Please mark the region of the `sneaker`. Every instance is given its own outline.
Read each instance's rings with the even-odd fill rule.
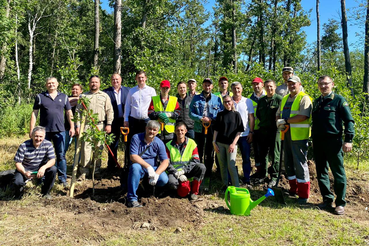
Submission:
[[[127,207],[132,208],[139,207],[143,207],[138,201],[134,200],[135,201],[130,201],[127,203]]]
[[[344,215],[344,213],[345,211],[343,206],[337,206],[335,209],[334,213],[337,215]]]
[[[268,188],[272,188],[272,187],[276,186],[277,181],[274,179],[272,179],[268,184]]]
[[[43,198],[47,200],[51,200],[52,198],[52,196],[48,193],[46,194],[45,195],[44,193]]]
[[[190,200],[193,201],[198,200],[198,195],[194,194],[193,192],[190,196]]]

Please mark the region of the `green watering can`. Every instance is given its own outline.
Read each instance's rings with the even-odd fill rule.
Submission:
[[[268,190],[266,194],[258,199],[259,200],[253,201],[251,200],[249,190],[245,188],[236,187],[232,186],[229,186],[226,191],[225,194],[225,200],[227,205],[230,210],[231,214],[238,215],[244,215],[248,216],[250,215],[250,211],[260,203],[266,198],[270,196],[274,196],[274,192],[272,189],[268,188]],[[228,197],[228,193],[230,197],[230,202],[229,204]]]

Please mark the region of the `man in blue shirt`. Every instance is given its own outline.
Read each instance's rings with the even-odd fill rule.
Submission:
[[[36,178],[41,178],[45,177],[43,186],[41,192],[45,198],[50,199],[51,197],[49,193],[54,184],[56,173],[54,149],[53,149],[52,143],[45,139],[46,132],[44,127],[37,126],[32,131],[31,138],[20,145],[14,159],[16,167],[16,171],[14,176],[13,183],[15,187],[15,193],[16,197],[20,197],[22,195],[23,189],[27,181]]]
[[[65,134],[68,134],[72,137],[75,132],[73,119],[73,115],[69,101],[68,96],[57,91],[58,85],[58,80],[54,77],[48,77],[46,80],[46,85],[47,91],[39,94],[35,98],[33,109],[30,122],[30,137],[32,137],[32,132],[35,126],[39,110],[40,112],[40,125],[46,128],[46,134],[45,138],[50,141],[53,141],[55,149],[57,160],[56,166],[58,171],[58,177],[61,184],[65,187],[67,187],[67,183],[65,151]],[[69,133],[65,133],[64,118],[64,110],[65,110],[70,126]]]
[[[138,197],[136,194],[140,180],[146,176],[149,180],[149,184],[153,186],[158,185],[156,186],[162,187],[168,183],[168,177],[165,171],[170,163],[166,153],[165,145],[160,139],[156,137],[160,128],[160,123],[154,120],[150,120],[147,124],[144,133],[135,134],[132,138],[130,146],[130,159],[132,163],[129,170],[128,178],[127,207],[143,207],[138,201]],[[159,167],[158,165],[157,158],[159,158],[160,162]]]

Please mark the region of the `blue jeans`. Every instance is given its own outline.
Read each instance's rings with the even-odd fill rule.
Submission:
[[[64,151],[65,145],[65,132],[47,132],[45,138],[46,139],[53,142],[55,150],[55,154],[57,159],[56,165],[58,173],[58,178],[61,183],[65,183],[67,179],[67,175],[66,173],[67,169],[65,155],[65,149]]]
[[[242,165],[244,176],[244,181],[249,182],[250,180],[251,165],[250,158],[251,147],[249,143],[247,142],[247,138],[246,136],[244,137],[240,137],[238,141],[238,145],[240,149],[242,157],[243,163],[242,161]]]
[[[145,176],[147,178],[148,176],[147,169],[142,167],[139,163],[134,163],[130,166],[128,178],[128,183],[127,200],[130,201],[136,201],[138,200],[138,196],[136,194],[141,178],[142,180]],[[157,182],[156,186],[161,187],[167,184],[168,182],[168,177],[165,171],[161,173]],[[159,167],[153,167],[155,171]]]

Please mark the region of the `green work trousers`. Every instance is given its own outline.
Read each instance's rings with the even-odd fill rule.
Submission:
[[[276,180],[278,177],[280,166],[280,153],[281,149],[280,134],[278,130],[272,129],[260,129],[260,152],[261,167],[262,175],[267,176],[268,172],[267,173],[269,163],[267,163],[271,160],[271,166],[269,170],[269,175],[270,173],[271,178]],[[269,156],[269,161],[268,160],[268,154]]]
[[[333,202],[334,198],[334,195],[330,189],[330,182],[328,172],[328,168],[330,168],[334,177],[334,190],[337,197],[335,202],[336,206],[345,206],[346,204],[345,198],[346,192],[346,176],[343,163],[342,138],[341,136],[322,136],[318,137],[313,137],[313,150],[316,167],[318,182],[323,199],[324,202]]]

